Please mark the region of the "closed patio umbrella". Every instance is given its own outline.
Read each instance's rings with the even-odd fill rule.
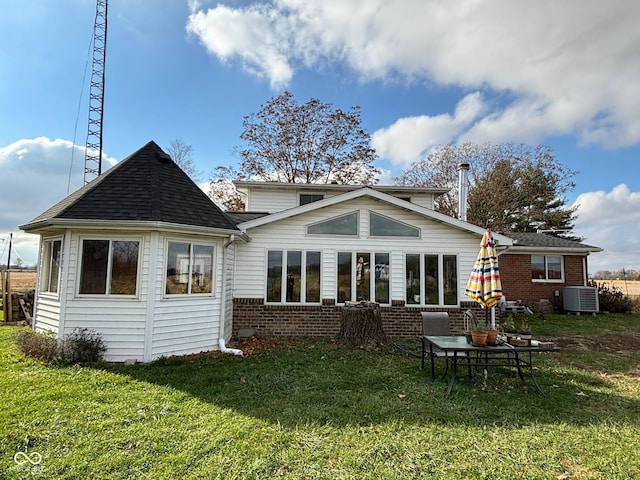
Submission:
[[[495,248],[495,243],[492,238],[491,232],[486,231],[483,236],[480,245],[480,250],[467,283],[465,294],[481,305],[485,310],[485,321],[488,326],[488,309],[497,305],[502,295],[502,290],[500,278],[498,261]]]

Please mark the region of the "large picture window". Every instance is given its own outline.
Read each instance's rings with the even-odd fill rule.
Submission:
[[[58,239],[54,240],[47,240],[43,242],[43,257],[42,266],[43,270],[41,278],[41,291],[49,293],[58,293],[61,267],[61,251],[62,241]]]
[[[390,266],[388,253],[354,252],[338,252],[337,279],[337,302],[356,301],[364,300],[387,304],[390,300],[389,281],[389,274]]]
[[[458,264],[456,255],[428,254],[407,254],[405,260],[406,304],[411,305],[458,305]]]
[[[288,251],[268,251],[267,256],[267,263],[266,298],[267,302],[280,303],[320,303],[320,278],[321,256],[319,251],[308,251],[290,250]]]
[[[562,256],[531,255],[531,262],[532,280],[545,281],[562,281],[564,277],[563,272],[563,267]]]
[[[79,294],[114,295],[136,295],[139,248],[139,241],[121,240],[86,239],[82,241],[81,268]]]
[[[184,242],[168,242],[167,255],[167,272],[165,293],[170,295],[211,294],[213,290],[213,246]]]

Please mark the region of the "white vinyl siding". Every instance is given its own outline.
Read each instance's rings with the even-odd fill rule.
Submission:
[[[477,235],[457,229],[441,222],[437,222],[416,213],[364,197],[356,199],[251,229],[247,232],[253,240],[239,246],[235,284],[235,296],[239,298],[265,298],[266,259],[268,250],[320,250],[322,257],[322,284],[321,299],[337,299],[336,270],[337,252],[380,252],[389,253],[390,269],[390,300],[405,300],[404,254],[408,252],[416,253],[453,254],[458,255],[458,298],[462,300],[468,274],[471,270],[477,254],[479,239]],[[348,213],[359,210],[359,236],[351,238],[305,234],[307,225]],[[369,210],[422,230],[421,238],[401,237],[370,238],[368,224]]]
[[[213,295],[190,295],[167,299],[164,294],[166,266],[166,237],[157,233],[137,233],[136,238],[140,240],[137,296],[77,296],[75,279],[79,278],[80,243],[83,238],[87,238],[86,232],[66,233],[63,245],[64,266],[60,283],[60,300],[39,295],[35,311],[36,330],[53,330],[60,337],[71,332],[76,328],[88,328],[101,334],[107,347],[105,360],[119,362],[132,359],[139,361],[149,361],[162,356],[189,354],[218,349],[218,339],[220,328],[222,275],[214,274]],[[222,238],[212,242],[211,237],[184,236],[178,239],[194,243],[205,242],[214,245],[214,270],[222,265]],[[104,231],[99,238],[110,239],[121,238],[121,235],[112,237]],[[233,282],[233,275],[228,275],[228,282]]]

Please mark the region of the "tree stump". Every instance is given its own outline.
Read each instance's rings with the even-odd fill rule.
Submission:
[[[378,304],[373,302],[347,302],[342,311],[341,327],[339,338],[347,342],[352,346],[367,347],[376,347],[385,343],[386,339],[382,323],[382,319],[380,309]]]

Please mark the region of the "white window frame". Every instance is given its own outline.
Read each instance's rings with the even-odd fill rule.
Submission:
[[[79,236],[77,270],[76,293],[77,298],[99,298],[122,299],[130,299],[139,298],[140,292],[140,285],[142,274],[141,270],[143,246],[143,238],[138,236],[120,236],[116,237],[94,236]],[[109,291],[111,283],[113,252],[113,243],[118,241],[127,242],[138,242],[138,251],[136,267],[136,271],[135,294],[113,294]],[[109,243],[105,289],[105,293],[80,293],[81,284],[83,269],[83,256],[84,242],[93,240],[98,241],[108,241]]]
[[[52,237],[50,238],[44,238],[42,244],[42,274],[40,278],[40,294],[56,298],[59,298],[62,281],[61,274],[62,276],[63,244],[63,237]],[[57,287],[56,291],[51,291],[51,274],[53,270],[52,266],[53,262],[52,249],[54,242],[60,242],[60,256],[57,269]]]
[[[169,238],[165,239],[163,288],[163,299],[189,298],[198,297],[215,297],[216,285],[216,244],[211,242],[180,238]],[[189,255],[178,259],[181,264],[187,263],[188,267],[188,273],[180,275],[187,281],[181,282],[187,284],[187,293],[167,293],[166,289],[169,248],[169,243],[188,244]],[[192,292],[192,284],[194,271],[194,267],[199,264],[195,257],[194,246],[212,247],[211,282],[211,292]]]
[[[264,284],[265,288],[264,297],[265,304],[278,305],[298,305],[302,304],[309,305],[320,305],[322,301],[322,266],[323,254],[321,249],[268,249],[265,253],[265,271]],[[289,252],[301,253],[300,297],[300,301],[287,301],[287,294],[286,290],[287,284],[287,276],[288,256]],[[307,278],[307,253],[320,253],[319,269],[320,277],[319,281],[320,289],[319,301],[308,302],[306,299],[307,290],[306,286]],[[279,252],[282,254],[281,263],[281,288],[279,301],[268,301],[268,285],[269,277],[268,260],[270,252]]]
[[[459,254],[445,252],[441,253],[427,252],[405,252],[403,259],[403,286],[405,305],[409,307],[428,307],[455,308],[460,306],[460,261]],[[420,301],[417,303],[408,303],[406,284],[407,271],[406,269],[407,261],[407,255],[418,255],[419,260],[420,276],[419,280],[420,284]],[[426,295],[426,288],[425,275],[426,271],[425,258],[426,255],[436,256],[438,261],[438,304],[432,304],[425,303]],[[455,257],[456,263],[456,279],[457,283],[456,290],[456,304],[444,304],[445,295],[444,280],[444,256],[450,256]]]
[[[338,271],[339,267],[338,262],[340,252],[341,253],[351,254],[351,274],[350,283],[351,297],[345,301],[357,301],[357,280],[358,254],[369,254],[369,301],[380,303],[381,305],[391,305],[392,301],[392,284],[391,280],[392,276],[392,255],[391,251],[380,251],[358,250],[342,249],[336,252],[335,269],[334,267],[335,277],[335,303],[343,305],[339,298],[338,285]],[[376,265],[375,261],[378,254],[387,255],[389,260],[387,276],[388,276],[388,302],[381,303],[375,297],[375,271]]]
[[[557,254],[531,254],[530,259],[530,267],[533,271],[533,257],[544,257],[544,268],[545,278],[533,278],[530,280],[534,283],[564,283],[565,279],[564,256]],[[560,259],[560,279],[549,279],[548,276],[549,271],[548,268],[548,257],[556,257]]]

